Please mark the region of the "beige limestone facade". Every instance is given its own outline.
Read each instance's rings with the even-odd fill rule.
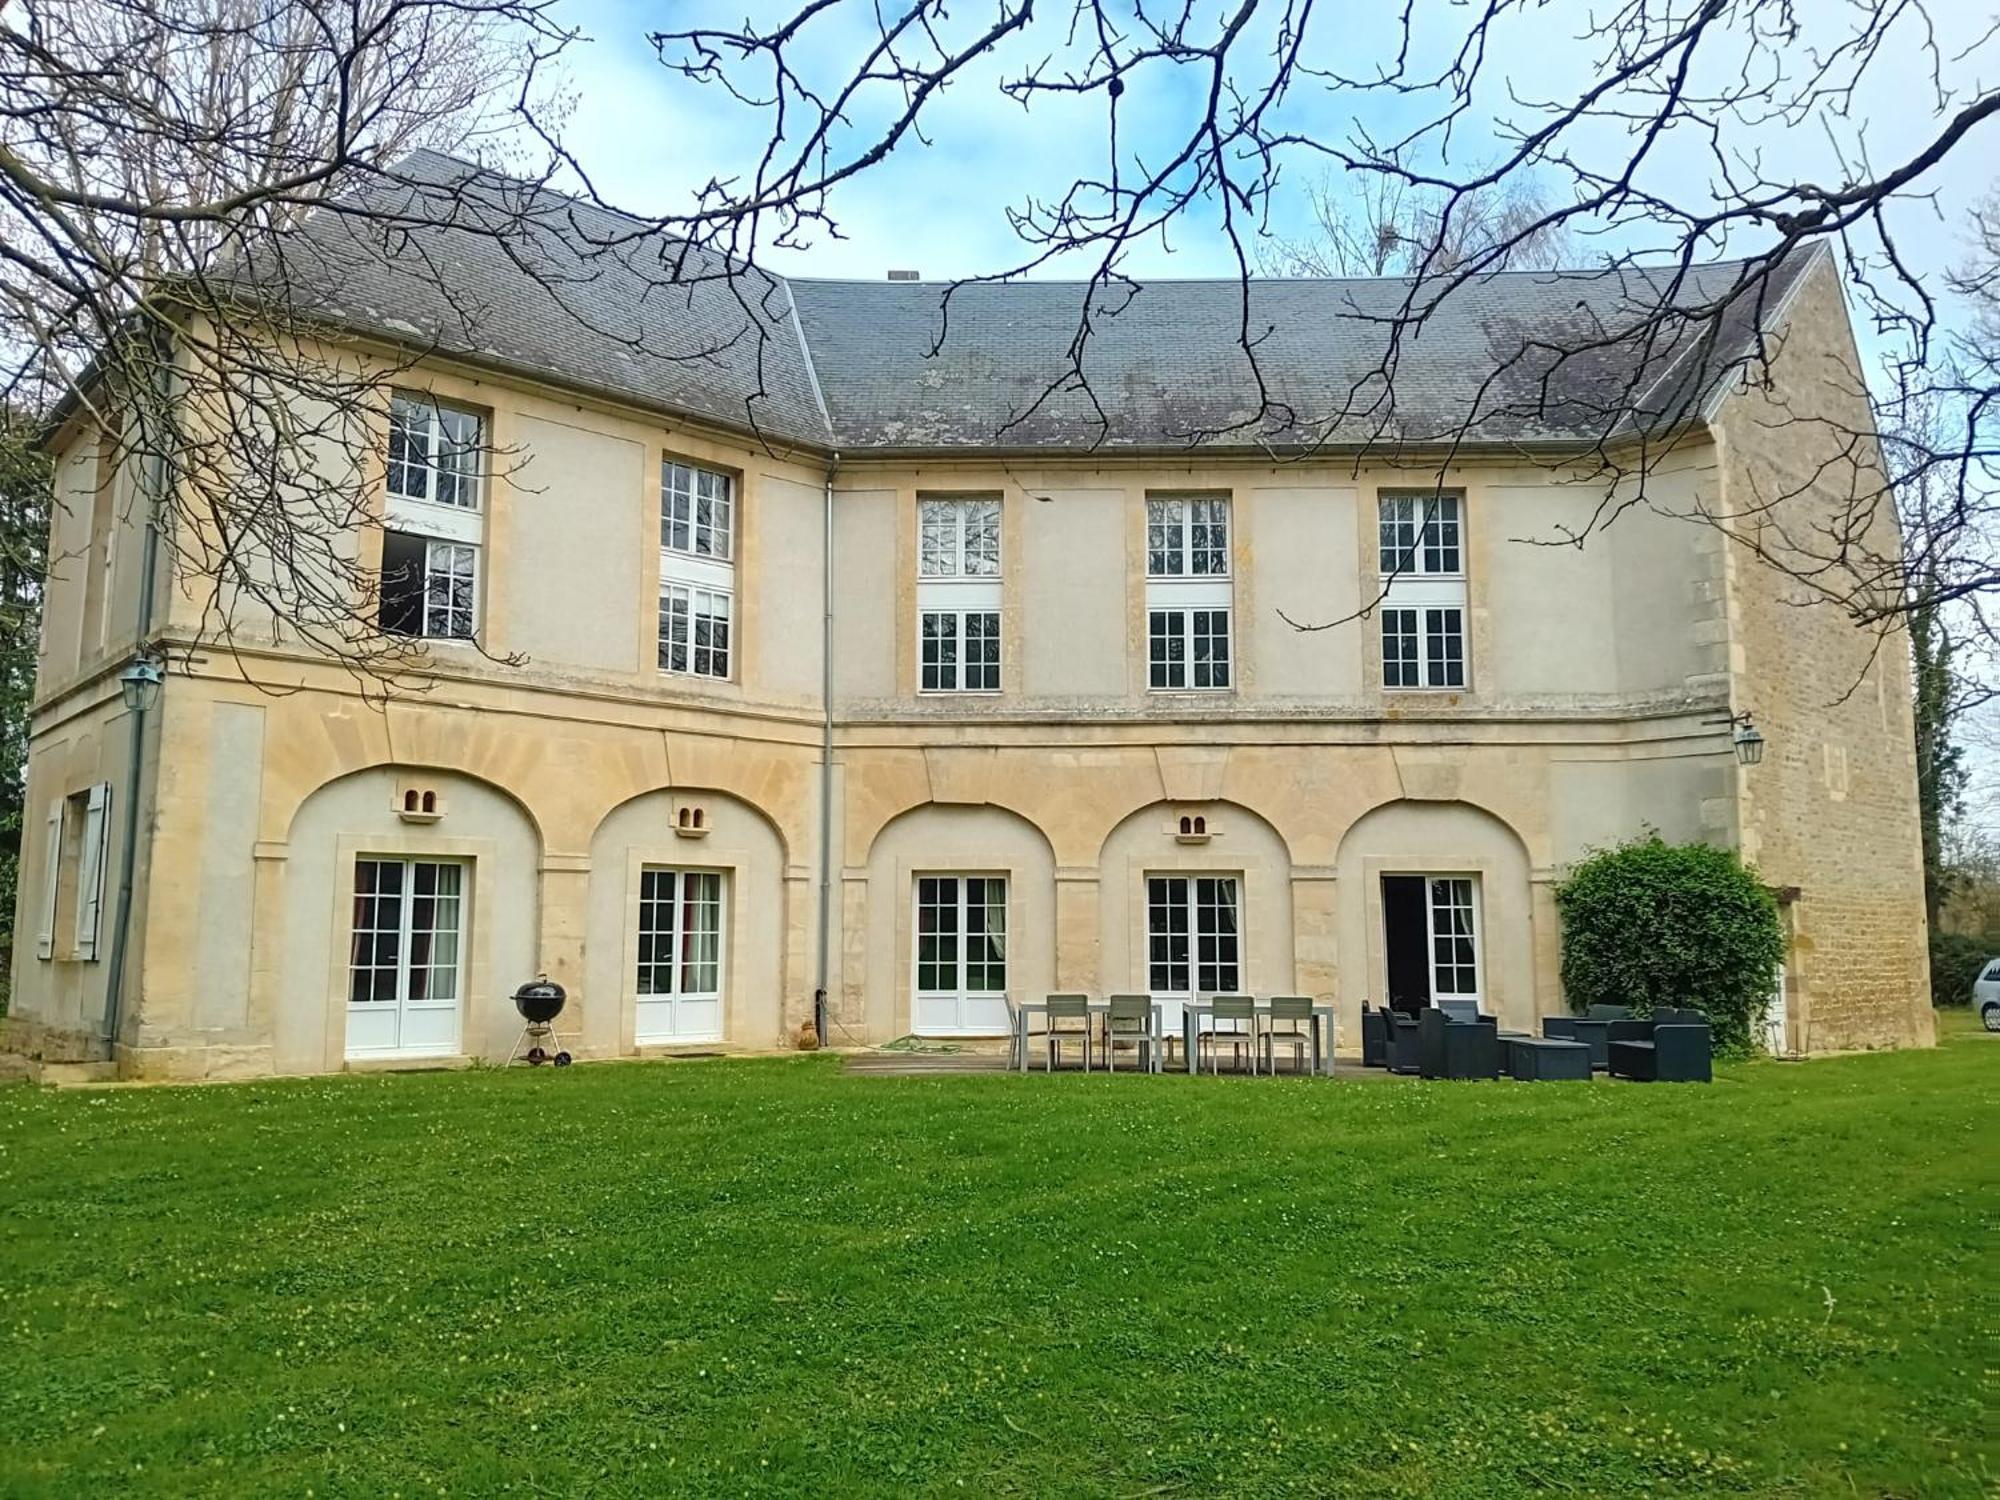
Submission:
[[[1784,896],[1791,941],[1782,1045],[1808,1051],[1929,1041],[1909,695],[1901,642],[1864,640],[1832,610],[1802,617],[1746,551],[1673,513],[1723,512],[1811,462],[1758,422],[1772,391],[1735,391],[1651,469],[1646,502],[1579,547],[1542,545],[1606,500],[1605,481],[1548,455],[1468,454],[1442,475],[1462,506],[1463,682],[1450,690],[1384,686],[1378,504],[1417,473],[1353,459],[1062,454],[906,459],[778,450],[720,428],[441,360],[399,381],[480,416],[506,468],[490,475],[477,519],[479,651],[434,641],[424,690],[390,694],[283,641],[207,643],[199,598],[163,568],[156,619],[141,629],[137,489],[81,423],[56,439],[60,490],[31,753],[9,1044],[57,1060],[101,1049],[125,798],[140,799],[130,942],[114,1054],[129,1074],[189,1078],[325,1072],[386,1061],[508,1057],[521,1031],[510,993],[540,973],[568,988],[563,1033],[581,1058],[788,1047],[823,986],[830,1041],[877,1044],[918,1030],[991,1031],[992,1008],[938,1006],[936,993],[1159,990],[1159,940],[1189,923],[1192,949],[1227,938],[1235,988],[1334,1000],[1343,1048],[1358,1042],[1359,1007],[1390,992],[1394,876],[1426,876],[1470,900],[1474,969],[1453,979],[1514,1028],[1562,1008],[1554,885],[1583,853],[1642,832],[1740,845]],[[675,462],[726,475],[734,503],[733,664],[716,680],[659,669],[662,473]],[[997,500],[998,688],[977,693],[924,691],[923,502],[952,496]],[[1153,687],[1149,500],[1225,501],[1228,688]],[[364,934],[395,923],[390,987],[408,1001],[415,947],[449,1005],[405,1019],[418,1046],[356,1049],[378,1002],[356,974]],[[1812,400],[1824,364],[1854,357],[1836,287],[1820,279],[1804,291],[1773,387]],[[133,784],[118,676],[141,640],[162,642],[173,660]],[[1004,924],[1004,977],[937,979],[938,892],[952,926]],[[1770,750],[1761,767],[1739,766],[1722,715],[1754,711]],[[394,912],[365,892],[406,881]]]

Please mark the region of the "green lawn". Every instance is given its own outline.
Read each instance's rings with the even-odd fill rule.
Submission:
[[[1045,1495],[1980,1495],[1997,1473],[1980,1384],[1990,1347],[1997,1046],[1961,1033],[1939,1052],[1727,1067],[1713,1088],[991,1076],[913,1080],[847,1076],[834,1059],[632,1065],[102,1092],[0,1089],[0,1494],[306,1495],[1000,1492]]]

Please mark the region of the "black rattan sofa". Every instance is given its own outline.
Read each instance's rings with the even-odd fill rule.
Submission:
[[[1700,1010],[1661,1008],[1645,1019],[1625,1019],[1610,1021],[1607,1036],[1608,1065],[1611,1075],[1641,1081],[1712,1081],[1711,1034],[1707,1018]]]

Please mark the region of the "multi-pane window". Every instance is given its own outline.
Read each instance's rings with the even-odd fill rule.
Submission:
[[[925,692],[997,692],[1000,687],[1000,614],[995,611],[943,611],[923,611],[920,622],[920,686]]]
[[[921,875],[916,882],[914,1029],[921,1035],[996,1034],[1007,1029],[1007,880],[999,875]]]
[[[1428,900],[1433,986],[1434,998],[1477,998],[1480,992],[1476,951],[1474,885],[1470,878],[1434,877],[1429,880]]]
[[[381,610],[381,628],[392,633],[439,639],[471,639],[475,633],[477,548],[467,543],[430,538],[399,531],[384,532]]]
[[[441,1051],[456,1045],[461,989],[465,867],[456,862],[362,857],[356,860],[350,937],[348,1051]]]
[[[1383,575],[1457,576],[1462,574],[1460,498],[1450,494],[1385,494],[1378,499],[1379,567]]]
[[[1214,496],[1152,496],[1147,499],[1147,595],[1148,687],[1156,692],[1228,690],[1231,686],[1231,618],[1233,599],[1230,562],[1228,498]]]
[[[659,606],[659,668],[664,671],[719,678],[729,677],[731,594],[670,582],[662,582]]]
[[[669,459],[662,464],[661,540],[658,664],[662,672],[722,679],[731,677],[733,599],[735,590],[734,485],[730,475]]]
[[[723,876],[715,871],[646,868],[641,874],[638,911],[635,1037],[642,1042],[717,1040],[722,1033]]]
[[[478,413],[442,404],[422,395],[395,393],[391,397],[387,473],[388,493],[394,497],[478,510],[484,449],[483,423]]]
[[[1378,496],[1378,563],[1385,606],[1380,611],[1382,681],[1385,689],[1458,689],[1467,685],[1466,650],[1467,585],[1464,567],[1463,504],[1457,495],[1429,493],[1386,493]]]
[[[952,497],[948,498],[924,498],[919,501],[919,557],[921,578],[997,578],[1000,573],[1000,501],[993,497]]]
[[[1161,690],[1227,688],[1230,684],[1230,611],[1226,608],[1154,609],[1148,610],[1149,686]]]
[[[925,693],[996,693],[1001,689],[1001,501],[994,496],[922,497],[918,502],[918,686]]]
[[[1456,607],[1422,609],[1386,608],[1381,612],[1383,680],[1384,688],[1456,688],[1465,685],[1463,609]]]
[[[443,405],[427,397],[396,393],[391,398],[388,459],[378,623],[385,632],[437,640],[471,640],[477,633],[479,563],[483,533],[481,501],[485,440],[483,420],[477,413]]]
[[[661,547],[667,551],[726,560],[733,558],[733,493],[729,475],[666,459],[662,468]]]
[[[1221,577],[1229,575],[1228,500],[1222,497],[1152,497],[1147,500],[1148,548],[1148,578]]]
[[[1207,995],[1236,992],[1240,987],[1239,881],[1233,876],[1152,876],[1148,878],[1148,989],[1159,995]]]

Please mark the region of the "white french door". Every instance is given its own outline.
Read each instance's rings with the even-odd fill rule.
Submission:
[[[922,1036],[996,1036],[1008,1033],[1006,987],[1007,881],[1001,876],[922,875],[916,879],[916,896],[913,1031]]]
[[[1482,993],[1478,945],[1477,884],[1471,877],[1432,877],[1426,879],[1426,903],[1433,1000],[1443,999],[1480,1001]]]
[[[1162,1024],[1167,1036],[1177,1035],[1182,1025],[1182,1006],[1185,1001],[1241,992],[1240,881],[1234,876],[1151,875],[1147,879],[1148,989],[1162,1008]]]
[[[458,862],[362,857],[355,863],[346,1054],[351,1057],[451,1055],[459,1051],[463,985],[466,867]]]
[[[723,1037],[722,986],[723,982],[724,884],[720,871],[647,868],[641,872],[635,1013],[635,1041],[640,1044],[720,1041]]]

